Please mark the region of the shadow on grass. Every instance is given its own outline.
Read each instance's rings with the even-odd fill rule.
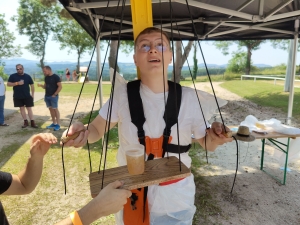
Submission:
[[[5,139],[8,138],[8,139],[13,136],[16,137],[22,137],[26,136],[29,138],[28,139],[21,143],[17,141],[16,142],[9,145],[4,146],[0,151],[0,168],[7,163],[10,159],[26,142],[28,140],[34,135],[38,133],[43,132],[41,125],[42,124],[41,119],[40,117],[37,121],[36,119],[36,126],[37,124],[39,128],[32,128],[29,126],[28,128],[22,129],[20,123],[20,130],[14,132],[10,132],[10,130],[7,130],[7,131],[3,137],[4,137],[4,140],[1,140],[5,142]],[[16,140],[18,139],[13,139]],[[29,153],[29,148],[28,151]]]
[[[13,144],[12,144],[8,146],[3,147],[0,153],[0,157],[1,161],[0,163],[0,167],[1,169],[3,165],[7,163],[7,162],[19,149],[19,148],[23,145],[19,143],[15,143]]]
[[[196,187],[195,201],[195,205],[197,209],[193,219],[193,225],[205,225],[216,224],[209,220],[209,216],[221,214],[222,211],[214,197],[209,181],[204,177],[200,174],[198,168],[206,165],[205,152],[203,148],[198,144],[194,144],[194,145],[189,152],[189,154],[192,159],[192,167],[191,169],[193,174]]]

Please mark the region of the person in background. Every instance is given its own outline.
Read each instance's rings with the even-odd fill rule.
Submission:
[[[28,122],[26,113],[25,108],[26,107],[29,118],[31,123],[30,122],[31,127],[36,128],[38,128],[33,118],[33,113],[32,108],[34,105],[34,83],[30,75],[24,73],[24,69],[23,65],[17,63],[16,67],[17,73],[11,74],[8,80],[7,85],[13,87],[13,95],[14,107],[18,107],[20,108],[20,112],[24,121],[22,128],[26,128],[30,124]],[[30,91],[31,89],[31,93],[30,95]]]
[[[5,86],[3,78],[0,75],[0,126],[10,126],[4,122],[4,106],[5,100],[6,86]]]
[[[22,195],[31,193],[36,187],[41,177],[43,168],[43,160],[51,145],[57,143],[57,139],[52,133],[40,133],[32,137],[30,152],[30,156],[24,169],[17,174],[12,174],[4,171],[0,171],[0,195]],[[116,212],[121,209],[131,195],[130,191],[122,189],[117,189],[124,184],[118,180],[106,186],[94,199],[92,199],[89,203],[79,210],[74,212],[67,218],[56,224],[59,225],[88,224],[99,218]],[[5,225],[9,224],[3,207],[0,200],[0,224]]]
[[[66,80],[69,81],[70,79],[70,72],[68,68],[66,68]]]
[[[72,79],[75,83],[77,80],[78,75],[76,71],[77,70],[73,70],[72,75]]]
[[[45,95],[44,100],[46,104],[46,105],[49,109],[52,120],[52,124],[46,127],[49,129],[53,128],[55,132],[56,131],[60,130],[60,113],[58,109],[58,105],[59,93],[62,89],[62,85],[59,76],[55,74],[54,75],[50,66],[44,66],[43,71],[43,72],[45,76],[44,80],[44,84],[38,84],[38,86],[43,88],[44,90],[45,88]]]

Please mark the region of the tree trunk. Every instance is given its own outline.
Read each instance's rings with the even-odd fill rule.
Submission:
[[[109,62],[109,67],[115,69],[116,66],[116,71],[119,72],[119,68],[117,63],[116,62],[117,58],[115,57],[117,57],[118,45],[118,41],[111,41],[110,48],[110,54],[108,58]]]
[[[247,49],[247,55],[246,64],[245,73],[246,75],[250,75],[251,67],[251,57],[252,53],[251,52],[252,48],[248,46]]]
[[[44,60],[45,52],[42,56],[41,60],[40,58],[40,64],[42,70],[44,67]]]
[[[81,55],[79,51],[77,52],[78,56],[77,59],[77,63],[76,68],[78,74],[80,71],[80,55]]]
[[[174,66],[172,80],[176,82],[177,83],[181,82],[180,81],[182,66],[182,50],[181,43],[180,41],[176,41],[175,44],[175,50],[176,48],[175,57],[176,55],[175,64]]]
[[[187,45],[184,49],[184,53],[182,55],[182,50],[181,41],[176,41],[175,44],[176,48],[176,52],[175,67],[173,70],[173,76],[175,73],[175,82],[178,83],[180,82],[181,76],[181,71],[184,64],[190,52],[192,47],[193,41],[189,41]],[[173,82],[174,81],[174,77],[172,77]]]

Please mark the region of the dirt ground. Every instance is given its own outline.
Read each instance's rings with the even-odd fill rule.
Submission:
[[[209,180],[211,189],[217,199],[217,201],[223,212],[217,215],[212,215],[209,219],[215,223],[224,225],[231,224],[237,225],[240,224],[251,225],[262,224],[267,225],[300,224],[300,194],[299,190],[300,182],[300,159],[288,164],[291,171],[287,173],[286,185],[282,185],[267,174],[260,170],[261,150],[261,141],[257,140],[248,144],[249,143],[239,142],[239,157],[238,172],[232,196],[230,193],[236,167],[237,153],[236,147],[234,142],[225,145],[220,147],[214,152],[208,155],[209,164],[201,168],[200,171]],[[275,118],[284,122],[286,115],[269,108],[262,107],[245,100],[236,95],[229,92],[219,86],[219,83],[214,83],[215,92],[218,97],[228,100],[228,104],[221,109],[224,120],[226,125],[237,125],[244,120],[247,115],[253,115],[260,120]],[[5,140],[7,141],[0,141],[0,149],[7,145],[14,143],[23,143],[29,140],[34,131],[15,136],[9,135],[17,132],[21,130],[22,120],[19,113],[15,113],[5,120],[10,126],[1,128],[0,133],[0,140]],[[71,97],[60,96],[60,110],[63,129],[67,128],[73,113],[76,99]],[[43,101],[39,101],[34,108],[35,119],[38,125],[44,127],[51,123],[48,109],[44,105]],[[274,152],[274,147],[270,145],[266,145],[266,153],[265,166],[273,173],[281,177],[283,174],[277,161],[273,156]],[[92,105],[92,100],[86,100],[79,102],[74,118],[75,119],[82,117],[92,109],[86,105]],[[197,88],[204,91],[209,91],[210,87],[208,83],[198,83]],[[95,109],[100,108],[97,102]],[[220,120],[219,116],[216,113],[216,119]],[[38,129],[38,132],[43,132],[43,129]],[[297,123],[292,125],[299,127]],[[32,128],[26,128],[29,132]]]
[[[249,143],[243,142],[239,142],[238,171],[232,195],[230,193],[232,186],[237,163],[237,148],[235,142],[230,143],[219,147],[214,153],[209,153],[208,158],[209,164],[200,169],[201,174],[207,177],[210,182],[211,191],[215,193],[218,203],[222,210],[221,214],[211,216],[210,220],[218,224],[226,225],[231,224],[255,225],[262,224],[267,225],[300,224],[300,194],[299,190],[300,182],[300,160],[296,160],[288,165],[292,172],[287,172],[286,185],[281,184],[264,172],[260,170],[261,156],[261,140],[256,140]],[[228,100],[228,104],[221,108],[222,115],[226,125],[237,125],[244,120],[247,115],[253,115],[259,120],[266,120],[275,118],[285,123],[286,114],[274,110],[266,107],[262,107],[246,100],[220,87],[218,83],[214,83],[216,95],[224,99]],[[269,142],[265,148],[265,152],[264,169],[283,180],[283,171],[279,169],[282,167],[274,156],[275,148]],[[198,83],[196,88],[210,92],[210,88],[209,84]],[[296,127],[300,126],[293,120],[292,125]],[[216,113],[216,119],[220,121],[220,117]]]

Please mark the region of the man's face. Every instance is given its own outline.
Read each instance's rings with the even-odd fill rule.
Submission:
[[[44,68],[43,67],[43,72],[45,76],[46,76],[50,75],[50,71],[48,69]]]
[[[24,72],[22,71],[24,70],[22,66],[17,66],[16,68],[17,72],[19,75],[23,75]]]
[[[138,66],[142,74],[144,73],[155,72],[161,75],[163,72],[167,74],[167,69],[172,60],[172,53],[166,37],[160,33],[151,33],[149,34],[145,34],[140,36],[137,41],[135,50],[134,59],[135,65]]]

